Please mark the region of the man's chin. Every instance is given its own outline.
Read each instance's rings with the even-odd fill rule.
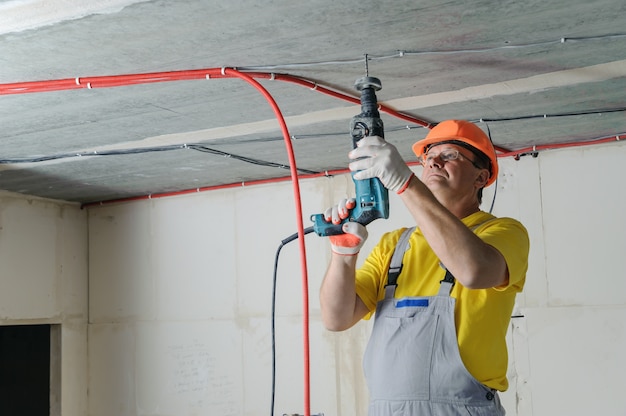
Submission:
[[[430,176],[424,180],[425,185],[431,189],[432,191],[432,187],[438,187],[442,184],[446,182],[446,178],[440,175],[432,175]]]

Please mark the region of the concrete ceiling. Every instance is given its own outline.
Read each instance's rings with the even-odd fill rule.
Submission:
[[[626,132],[626,4],[623,0],[433,1],[317,0],[143,1],[121,0],[0,0],[0,189],[85,204],[290,176],[287,148],[273,110],[257,89],[238,77],[216,77],[104,87],[94,82],[108,75],[127,84],[130,74],[207,69],[235,68],[243,72],[290,74],[357,98],[354,81],[365,75],[365,55],[368,59],[369,75],[380,79],[383,87],[377,94],[379,103],[429,124],[453,117],[477,121],[502,151],[523,151],[529,147],[588,141],[606,137],[619,137]],[[272,95],[285,118],[298,167],[303,174],[345,169],[350,146],[349,121],[361,109],[355,104],[291,82],[255,78]],[[386,138],[398,147],[408,162],[416,161],[409,146],[428,132],[417,122],[382,113]],[[53,81],[70,79],[74,86]]]

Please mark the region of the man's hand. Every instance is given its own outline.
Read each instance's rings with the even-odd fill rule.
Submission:
[[[358,254],[368,235],[367,229],[362,225],[356,222],[346,222],[342,228],[344,234],[329,236],[331,244],[332,251],[341,255],[353,256]],[[324,214],[325,220],[334,224],[338,224],[349,215],[349,211],[354,208],[356,203],[354,198],[340,200],[338,205],[332,207],[326,210]]]
[[[349,159],[359,159],[349,164],[350,170],[354,172],[353,179],[360,180],[377,177],[386,188],[397,193],[402,193],[406,188],[411,178],[414,174],[404,161],[395,147],[380,137],[376,136],[369,136],[359,140],[357,148],[352,150],[349,154]]]

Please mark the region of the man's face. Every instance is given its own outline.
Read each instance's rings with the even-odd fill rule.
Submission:
[[[460,146],[448,143],[432,145],[423,157],[422,166],[423,164],[422,180],[434,194],[443,193],[460,197],[464,195],[471,195],[476,193],[477,189],[484,185],[488,177],[488,170],[480,168],[476,166],[474,161],[475,157],[470,151]]]

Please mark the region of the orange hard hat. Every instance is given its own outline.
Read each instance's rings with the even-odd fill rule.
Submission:
[[[489,166],[490,176],[485,186],[489,186],[496,180],[498,173],[498,165],[497,158],[494,147],[490,139],[479,127],[472,123],[464,120],[447,120],[436,125],[427,135],[424,139],[417,142],[412,146],[413,151],[420,160],[430,147],[437,144],[450,143],[456,144],[467,148],[486,162],[489,162]]]

